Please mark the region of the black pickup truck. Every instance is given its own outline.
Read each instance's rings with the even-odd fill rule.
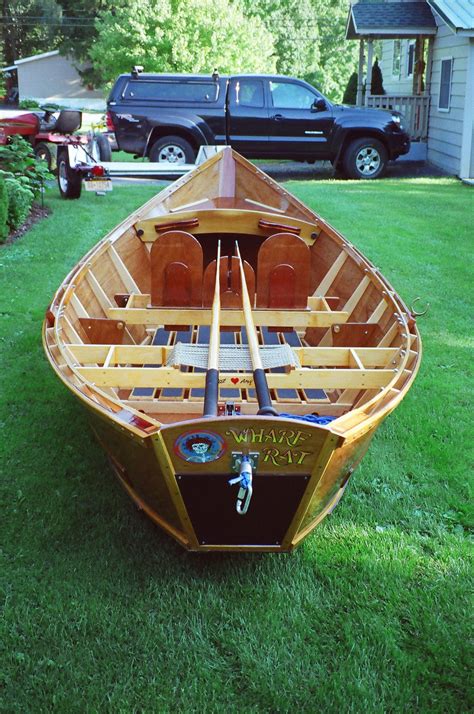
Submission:
[[[272,159],[286,159],[311,162],[318,160],[328,160],[348,177],[370,179],[380,177],[388,161],[408,152],[411,141],[403,125],[403,118],[398,112],[334,105],[305,81],[285,76],[269,75],[246,75],[220,76],[147,74],[136,67],[132,73],[119,76],[109,96],[107,117],[109,128],[115,131],[118,148],[133,155],[146,156],[153,162],[193,163],[200,145],[229,144],[247,158]]]

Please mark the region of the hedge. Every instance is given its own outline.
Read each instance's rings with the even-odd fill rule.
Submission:
[[[7,178],[5,181],[8,197],[8,223],[11,230],[14,230],[22,225],[26,220],[30,212],[34,196],[33,191],[22,185],[19,181],[14,178]]]
[[[6,182],[4,178],[0,176],[0,242],[4,242],[7,237],[9,233],[8,218],[8,195],[7,191]]]

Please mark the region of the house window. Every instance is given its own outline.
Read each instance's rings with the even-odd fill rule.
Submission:
[[[415,43],[411,42],[408,46],[407,53],[407,78],[413,75],[414,68],[415,54]]]
[[[393,43],[393,50],[392,71],[392,75],[398,77],[400,76],[401,60],[401,39],[396,39]]]
[[[441,111],[450,111],[450,102],[453,58],[441,59],[440,85],[439,94],[438,109]]]

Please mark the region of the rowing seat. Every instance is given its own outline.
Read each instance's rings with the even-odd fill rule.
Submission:
[[[151,276],[151,305],[155,307],[201,307],[202,303],[203,254],[201,245],[197,239],[189,233],[177,230],[170,230],[157,237],[152,246],[150,254]]]
[[[225,255],[220,258],[220,269],[219,273],[220,287],[220,296],[221,308],[240,308],[242,304],[242,294],[239,261],[237,256],[229,256]],[[202,303],[204,307],[211,307],[213,302],[216,271],[216,260],[212,260],[204,270],[202,296]],[[253,268],[247,261],[243,261],[245,277],[250,300],[252,305],[254,304],[255,294],[255,273]]]
[[[311,257],[309,249],[304,240],[293,234],[287,233],[277,233],[266,239],[262,244],[259,250],[257,264],[257,308],[287,309],[306,308],[309,290],[310,268]]]

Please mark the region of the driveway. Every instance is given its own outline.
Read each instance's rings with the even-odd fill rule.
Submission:
[[[330,162],[317,162],[311,164],[289,161],[280,161],[262,162],[258,161],[257,167],[279,182],[291,180],[322,180],[334,178],[334,170]],[[425,162],[405,161],[395,161],[389,163],[385,176],[387,178],[405,178],[438,177],[448,174]],[[156,184],[167,185],[173,182],[161,179],[115,178],[114,183],[124,185],[140,181],[151,185]]]

